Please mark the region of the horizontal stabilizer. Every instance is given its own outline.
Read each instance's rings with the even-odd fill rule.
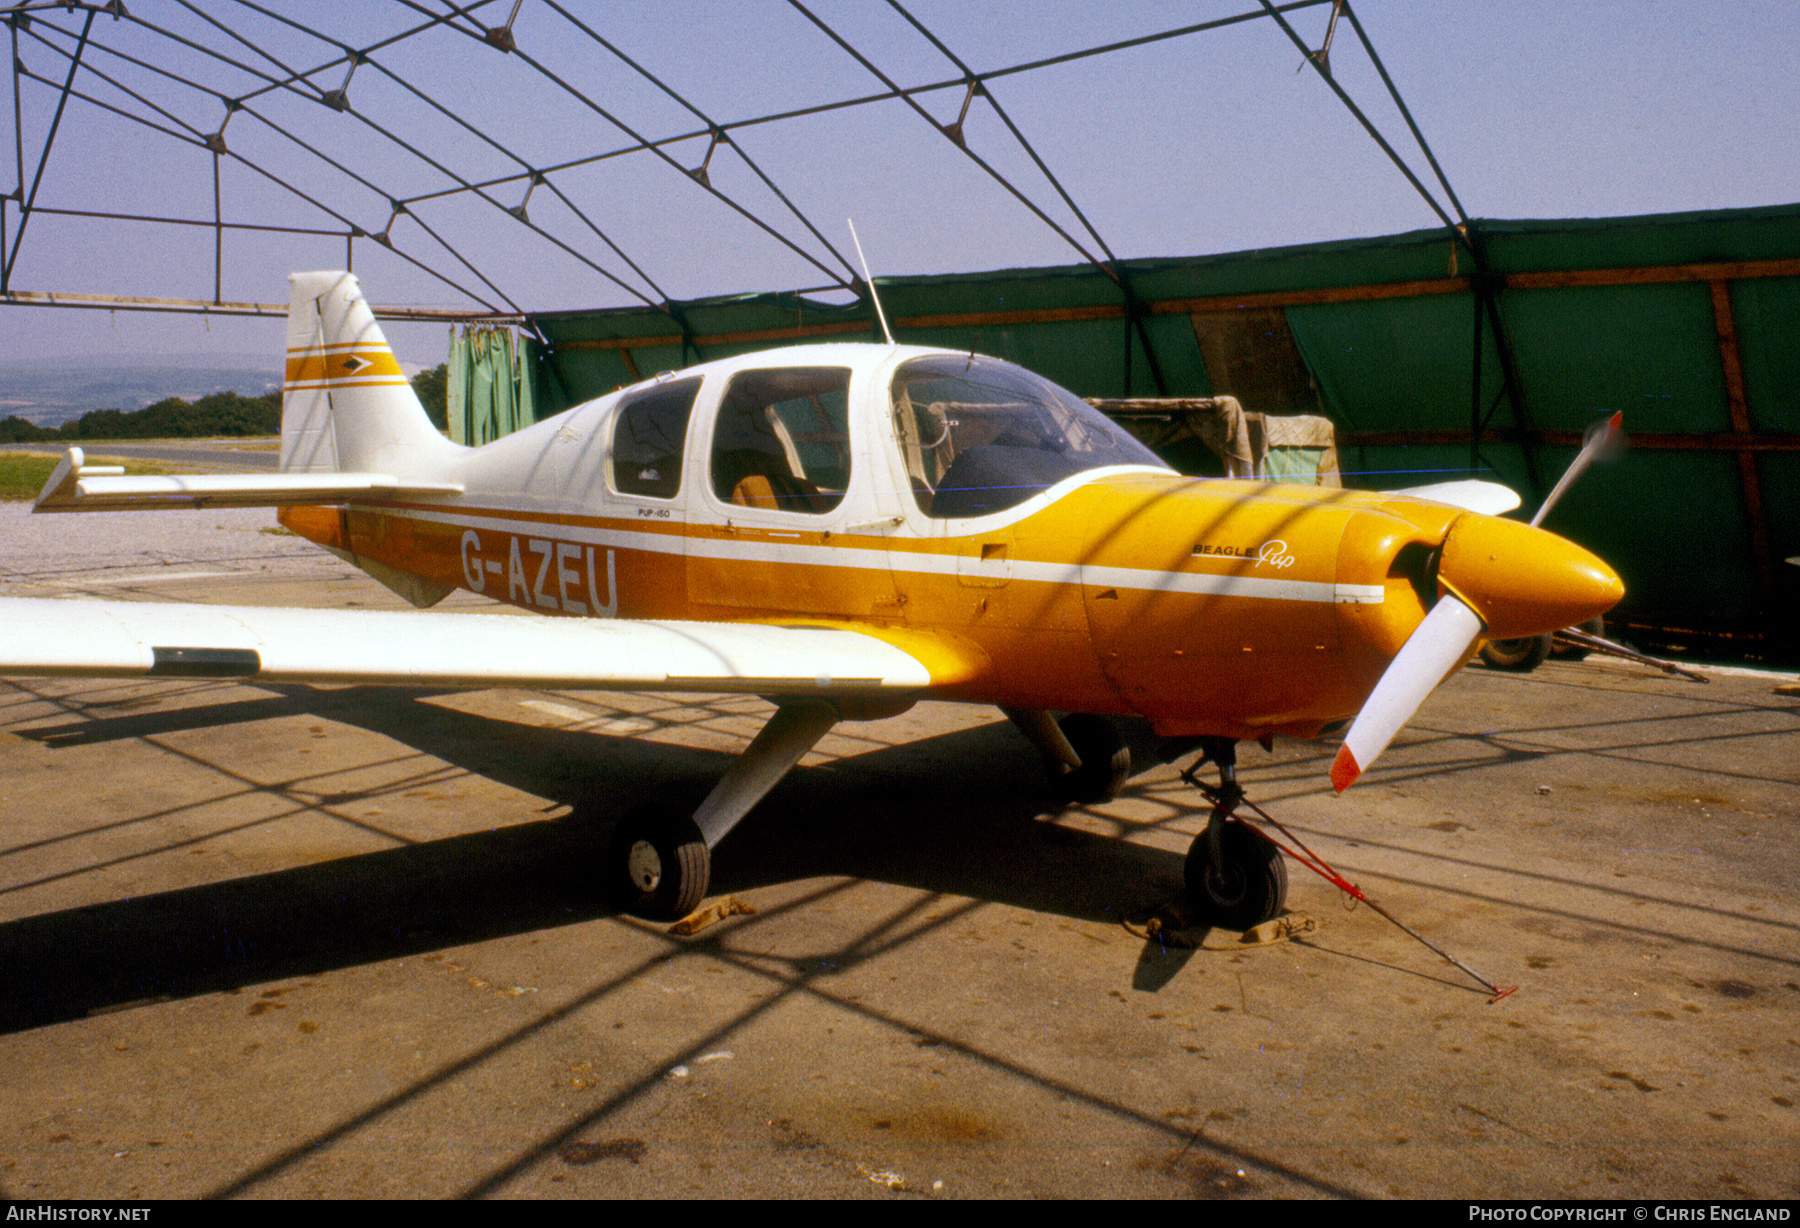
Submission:
[[[741,624],[633,621],[439,612],[352,611],[0,598],[0,676],[137,677],[227,677],[264,682],[313,682],[481,689],[496,687],[641,690],[823,696],[921,690],[931,682],[929,671],[915,656],[874,637],[850,630]]]
[[[34,503],[33,512],[67,512],[174,509],[206,507],[272,507],[461,493],[460,484],[403,481],[393,475],[374,473],[311,473],[124,476],[121,468],[86,466],[82,449],[75,447],[64,456]]]

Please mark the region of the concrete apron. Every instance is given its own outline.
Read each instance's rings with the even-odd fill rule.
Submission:
[[[1114,805],[1057,811],[1025,741],[993,710],[934,704],[882,723],[840,726],[716,852],[714,892],[754,908],[685,938],[609,912],[597,887],[610,822],[649,795],[702,793],[769,711],[757,700],[498,691],[464,694],[198,683],[0,683],[0,1049],[9,1112],[0,1117],[0,1197],[237,1196],[1268,1196],[1794,1198],[1800,1142],[1800,904],[1800,702],[1765,677],[1722,676],[1706,687],[1607,662],[1552,663],[1525,677],[1467,669],[1439,691],[1365,780],[1338,799],[1324,777],[1334,746],[1291,742],[1241,756],[1247,791],[1391,911],[1515,994],[1494,1006],[1457,970],[1295,865],[1289,904],[1318,923],[1302,940],[1240,949],[1231,935],[1190,932],[1198,951],[1142,939],[1142,922],[1180,892],[1182,855],[1205,813],[1168,768],[1141,773]],[[243,603],[397,605],[385,591],[333,561],[179,580],[109,580],[93,594]]]

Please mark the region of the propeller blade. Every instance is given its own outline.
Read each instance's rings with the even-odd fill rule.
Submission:
[[[1350,727],[1330,770],[1330,779],[1339,794],[1349,787],[1386,747],[1431,692],[1468,655],[1482,629],[1482,621],[1463,601],[1448,593],[1441,598],[1402,646]]]
[[[1600,456],[1613,450],[1622,436],[1622,411],[1614,413],[1599,429],[1590,431],[1582,449],[1529,523],[1533,527],[1537,527],[1576,479]]]

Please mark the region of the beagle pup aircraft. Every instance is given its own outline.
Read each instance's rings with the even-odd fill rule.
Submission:
[[[632,912],[684,916],[706,895],[711,850],[836,722],[893,715],[925,697],[998,705],[1041,751],[1067,797],[1093,801],[1116,794],[1130,761],[1110,717],[1140,716],[1172,744],[1206,749],[1236,802],[1232,751],[1237,740],[1306,736],[1352,720],[1330,776],[1339,791],[1350,785],[1481,637],[1518,638],[1584,622],[1612,607],[1624,590],[1605,563],[1555,535],[1494,515],[1518,505],[1508,489],[1474,481],[1386,494],[1181,476],[1079,398],[1015,365],[976,355],[888,344],[820,344],[733,357],[645,380],[476,449],[450,443],[430,425],[350,273],[293,275],[279,475],[126,477],[68,452],[35,504],[38,512],[233,505],[276,506],[285,526],[348,560],[423,609],[460,587],[526,609],[532,616],[0,600],[0,675],[190,678],[442,686],[738,692],[769,697],[777,711],[695,812],[635,816],[622,823],[607,872]],[[1188,854],[1188,886],[1223,921],[1244,928],[1282,911],[1286,875],[1276,849],[1223,805]]]

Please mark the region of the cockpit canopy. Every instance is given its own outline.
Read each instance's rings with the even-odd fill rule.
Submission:
[[[982,356],[913,350],[909,358],[874,345],[830,345],[783,350],[669,374],[623,393],[615,404],[592,403],[591,413],[611,414],[605,478],[612,496],[672,503],[681,498],[692,447],[700,449],[711,499],[718,504],[805,516],[833,514],[853,498],[872,500],[871,486],[893,470],[878,464],[857,475],[852,470],[891,447],[900,461],[920,513],[937,520],[983,517],[1016,507],[1072,475],[1108,466],[1167,466],[1129,434],[1071,393],[1016,365]],[[885,393],[864,375],[892,370]],[[557,438],[581,439],[583,426],[572,422]]]
[[[1010,363],[975,355],[930,355],[905,361],[891,381],[895,429],[919,509],[936,519],[975,517],[1006,510],[1076,473],[1112,465],[1147,465],[1165,469],[1164,462],[1103,415],[1062,388]]]

